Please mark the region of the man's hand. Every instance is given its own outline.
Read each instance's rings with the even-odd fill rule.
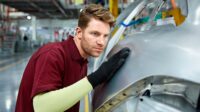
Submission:
[[[110,80],[119,69],[124,63],[126,59],[130,53],[130,49],[128,48],[124,48],[122,49],[118,52],[115,54],[101,65],[98,69],[99,70],[97,70],[89,75],[88,78],[89,81],[93,87],[94,88],[98,85],[106,81]]]

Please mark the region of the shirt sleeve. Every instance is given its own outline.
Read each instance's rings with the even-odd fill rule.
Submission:
[[[62,112],[68,109],[78,102],[78,101],[93,89],[92,86],[87,79],[88,78],[85,78],[75,83],[70,86],[66,87],[62,89],[57,90],[48,92],[43,94],[36,95],[33,99],[33,103],[34,111],[37,112]]]
[[[34,60],[35,61],[36,61],[34,66],[35,66],[34,80],[32,89],[31,96],[32,97],[40,93],[58,89],[62,87],[62,75],[64,64],[64,60],[56,50],[50,50],[50,51],[43,53]]]

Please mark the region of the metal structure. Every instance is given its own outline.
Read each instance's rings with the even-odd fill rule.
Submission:
[[[79,15],[80,6],[79,8],[75,7],[70,8],[64,7],[63,2],[61,2],[58,0],[1,0],[0,3],[4,4],[5,5],[9,6],[18,10],[19,11],[28,13],[42,19],[43,18],[61,19],[74,19],[78,18],[78,13]]]
[[[97,88],[94,93],[93,104],[93,110],[97,112],[198,112],[200,107],[200,100],[199,96],[200,90],[200,52],[199,54],[200,46],[200,37],[199,39],[200,31],[200,0],[189,0],[185,2],[188,5],[184,7],[188,9],[188,15],[184,23],[178,27],[175,27],[171,25],[160,26],[151,28],[151,30],[143,32],[138,33],[132,36],[127,38],[116,45],[109,54],[108,58],[109,57],[120,49],[124,47],[129,47],[131,50],[131,54],[128,58],[125,64],[110,82],[102,85]]]

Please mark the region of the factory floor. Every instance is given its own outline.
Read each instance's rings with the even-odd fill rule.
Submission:
[[[28,60],[32,53],[33,52],[27,52],[25,53],[18,53],[14,55],[10,56],[2,57],[0,57],[0,112],[14,112],[15,108],[16,98],[17,98],[18,90],[20,83],[23,72]]]

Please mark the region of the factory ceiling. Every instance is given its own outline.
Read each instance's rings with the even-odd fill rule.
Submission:
[[[31,15],[37,16],[36,17],[41,19],[45,18],[56,19],[77,19],[79,14],[80,8],[82,7],[81,5],[77,5],[71,4],[69,2],[65,2],[70,0],[64,0],[66,1],[60,0],[0,0],[0,3],[13,8],[17,9],[17,11],[19,11],[27,13]]]

